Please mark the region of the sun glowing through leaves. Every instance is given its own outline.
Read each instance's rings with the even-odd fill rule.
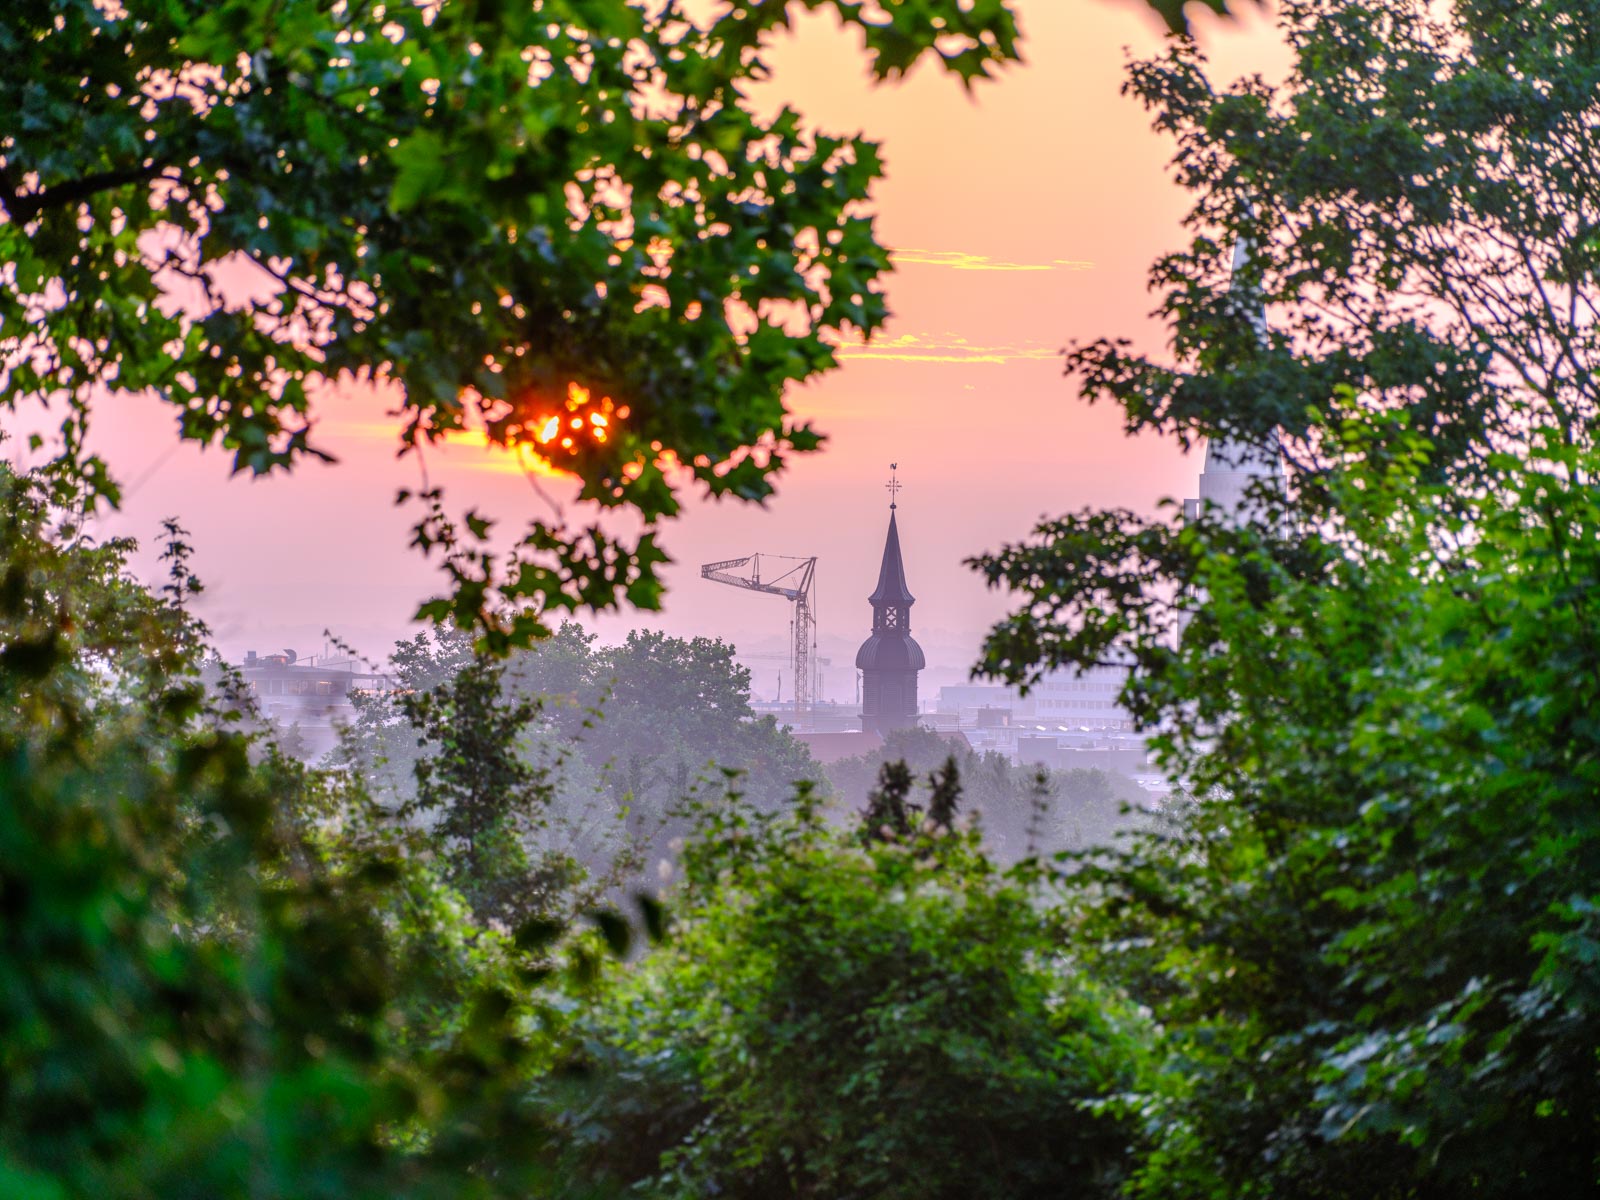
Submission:
[[[449,460],[453,466],[471,471],[503,472],[570,480],[599,478],[608,492],[620,500],[623,486],[641,479],[649,462],[661,453],[660,443],[633,448],[625,439],[625,424],[631,414],[631,408],[576,382],[569,382],[559,398],[530,392],[517,402],[479,402],[475,415],[480,419],[460,427],[428,430],[422,435],[425,443],[461,452]],[[326,426],[349,436],[390,439],[395,434],[392,424],[366,421],[335,421]],[[639,456],[636,461],[616,461],[619,456]]]
[[[619,406],[608,396],[595,397],[592,390],[574,381],[569,383],[563,405],[556,411],[532,411],[521,426],[531,432],[536,451],[558,467],[561,452],[576,456],[587,446],[605,445],[613,435],[613,423],[625,420],[629,414],[628,406]]]

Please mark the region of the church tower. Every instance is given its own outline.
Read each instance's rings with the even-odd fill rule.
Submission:
[[[890,518],[877,586],[868,599],[873,611],[872,632],[856,655],[856,667],[862,672],[863,698],[862,728],[882,734],[915,724],[918,711],[917,674],[925,665],[925,655],[910,633],[910,610],[915,601],[907,586],[896,520],[896,497],[901,485],[893,475],[888,486],[891,495]]]

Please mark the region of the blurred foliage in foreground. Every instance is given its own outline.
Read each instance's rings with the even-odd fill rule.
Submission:
[[[146,594],[124,574],[125,543],[91,544],[74,528],[53,529],[37,483],[0,473],[0,983],[0,1194],[36,1197],[411,1196],[524,1195],[539,1186],[544,1136],[518,1098],[518,1081],[535,1056],[531,1035],[558,1017],[525,986],[533,960],[511,937],[471,925],[457,899],[395,842],[338,838],[309,821],[329,783],[220,729],[198,683],[199,634],[173,600]],[[359,797],[344,796],[343,816],[355,816]]]

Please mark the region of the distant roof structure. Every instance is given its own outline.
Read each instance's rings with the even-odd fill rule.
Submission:
[[[816,761],[825,765],[847,758],[858,757],[882,748],[884,744],[883,738],[874,730],[858,730],[854,731],[819,731],[815,732],[793,731],[794,739],[807,746],[812,756]]]

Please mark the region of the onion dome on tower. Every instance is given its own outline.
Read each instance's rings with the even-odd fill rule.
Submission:
[[[856,666],[862,673],[862,728],[881,733],[914,725],[918,714],[917,673],[926,666],[924,652],[910,634],[910,610],[915,601],[907,586],[897,526],[895,497],[901,486],[893,475],[888,486],[891,494],[891,513],[877,586],[869,598],[873,611],[872,633],[857,652]]]

